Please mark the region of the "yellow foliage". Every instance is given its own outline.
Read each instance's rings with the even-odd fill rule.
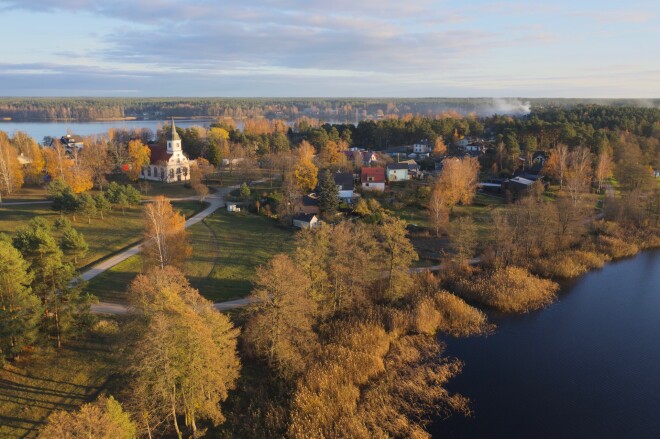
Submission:
[[[473,275],[468,272],[458,273],[450,282],[458,294],[468,300],[479,302],[504,312],[518,312],[523,313],[538,309],[552,303],[559,288],[558,284],[549,280],[543,279],[533,275],[523,268],[510,266],[508,267],[480,273]]]
[[[149,164],[151,150],[138,139],[134,140],[131,140],[128,145],[128,153],[131,161],[131,165],[126,172],[129,178],[133,180],[137,180],[142,169]]]

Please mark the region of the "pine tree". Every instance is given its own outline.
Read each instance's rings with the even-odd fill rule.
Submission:
[[[88,250],[88,246],[82,234],[78,232],[73,228],[67,228],[64,232],[60,240],[60,246],[65,254],[73,257],[74,264],[77,264],[78,258],[84,256]]]
[[[38,297],[32,293],[30,286],[32,277],[28,270],[30,265],[24,260],[19,251],[4,239],[0,239],[0,353],[4,358],[16,359],[25,347],[37,339],[39,319],[42,313],[41,304]]]
[[[91,218],[96,215],[97,211],[96,203],[93,197],[88,193],[84,193],[79,196],[78,212],[88,218],[88,224],[91,224]]]
[[[333,174],[330,172],[325,172],[319,187],[319,206],[321,210],[329,214],[333,214],[339,209],[339,204],[338,187],[334,180]]]

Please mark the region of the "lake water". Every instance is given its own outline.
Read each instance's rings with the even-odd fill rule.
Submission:
[[[69,130],[74,134],[84,136],[88,136],[100,134],[106,134],[110,128],[126,129],[130,129],[150,128],[155,135],[158,129],[165,124],[169,124],[169,120],[133,120],[131,121],[114,121],[92,122],[28,122],[0,121],[0,131],[5,131],[11,136],[14,131],[22,131],[27,133],[37,141],[41,143],[45,136],[50,136],[58,138],[66,134]],[[195,125],[199,126],[208,127],[212,121],[210,120],[194,120],[175,120],[176,126],[184,128],[190,127]]]
[[[465,363],[463,373],[450,382],[449,389],[470,397],[474,414],[471,418],[456,416],[432,426],[433,437],[455,438],[660,438],[660,251],[647,251],[631,259],[608,264],[601,270],[589,273],[563,288],[559,301],[548,308],[525,316],[492,319],[498,326],[496,333],[488,337],[463,339],[447,339],[447,354],[462,359]]]

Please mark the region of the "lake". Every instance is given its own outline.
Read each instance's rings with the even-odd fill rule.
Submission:
[[[660,438],[660,250],[642,252],[633,258],[608,264],[601,270],[589,273],[564,287],[558,301],[546,309],[523,316],[492,318],[498,326],[496,333],[488,337],[461,339],[446,339],[448,355],[465,361],[464,372],[449,383],[448,390],[469,396],[474,413],[471,419],[456,415],[431,427],[434,438]]]
[[[158,129],[165,124],[169,124],[169,120],[132,120],[128,121],[75,122],[66,122],[62,121],[54,122],[30,122],[0,121],[0,131],[5,131],[11,136],[14,131],[22,131],[27,133],[37,141],[41,143],[45,136],[50,136],[58,138],[66,134],[69,130],[74,134],[84,136],[88,136],[100,134],[106,134],[110,128],[126,129],[130,130],[133,129],[148,128],[152,130],[155,136]],[[195,125],[207,127],[214,121],[211,120],[174,120],[177,127],[187,128]]]

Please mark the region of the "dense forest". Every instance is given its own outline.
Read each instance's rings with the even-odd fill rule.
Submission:
[[[9,119],[19,121],[51,121],[55,120],[86,121],[121,118],[154,119],[173,117],[229,117],[238,119],[260,117],[293,120],[303,115],[321,118],[327,121],[353,122],[368,118],[382,118],[389,115],[430,115],[450,111],[465,115],[472,113],[481,116],[493,114],[527,114],[530,106],[536,108],[566,108],[581,104],[594,105],[656,107],[660,105],[660,100],[641,101],[626,99],[615,100],[607,99],[536,99],[444,98],[241,98],[31,98],[0,98],[0,119]]]

